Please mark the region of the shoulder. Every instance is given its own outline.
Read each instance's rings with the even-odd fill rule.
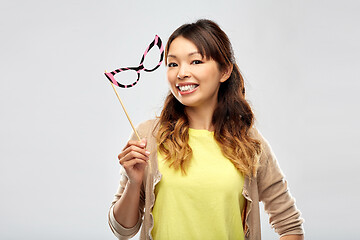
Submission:
[[[256,127],[252,127],[249,131],[248,133],[250,137],[259,141],[260,142],[263,149],[264,150],[269,151],[270,146],[268,141],[267,140],[262,134]]]
[[[271,159],[275,158],[274,154],[270,145],[268,141],[256,127],[253,127],[249,130],[248,134],[253,138],[259,141],[261,145],[261,149],[260,162],[262,162],[262,163],[266,162],[270,159]]]
[[[148,130],[148,129],[153,127],[156,123],[159,120],[156,118],[152,119],[151,119],[141,122],[142,123],[138,124],[137,129],[139,131]]]
[[[145,137],[154,132],[157,128],[159,120],[158,118],[153,118],[155,119],[150,119],[143,122],[139,124],[136,128],[138,132],[141,137]]]

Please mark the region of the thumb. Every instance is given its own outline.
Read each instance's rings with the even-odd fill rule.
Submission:
[[[147,143],[147,142],[146,138],[144,138],[140,140],[140,144],[142,147],[146,147]]]

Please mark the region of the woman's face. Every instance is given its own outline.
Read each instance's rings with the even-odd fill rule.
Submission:
[[[215,107],[217,103],[217,99],[220,83],[226,81],[229,76],[220,72],[217,62],[212,59],[206,59],[202,57],[197,48],[192,42],[180,36],[173,40],[169,48],[167,59],[167,77],[171,92],[182,104],[188,107],[197,107],[210,106]]]

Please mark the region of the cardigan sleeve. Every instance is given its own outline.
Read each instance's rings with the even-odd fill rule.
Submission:
[[[262,153],[260,157],[260,165],[258,170],[257,183],[258,187],[259,201],[263,202],[265,210],[269,215],[269,221],[271,225],[280,236],[296,234],[304,234],[302,223],[305,221],[301,218],[301,214],[295,204],[295,200],[290,194],[287,183],[277,161],[277,160],[267,140],[258,132],[257,133],[262,145]]]
[[[109,210],[108,218],[108,222],[111,229],[114,234],[118,239],[123,240],[128,239],[136,235],[136,234],[139,230],[142,222],[142,217],[144,213],[144,206],[145,200],[143,186],[140,193],[139,212],[139,218],[137,222],[134,227],[130,228],[126,228],[116,221],[113,211],[114,205],[121,197],[125,189],[127,183],[127,179],[125,171],[122,167],[122,169],[120,172],[120,182],[117,193],[116,193],[113,201]]]
[[[123,167],[121,167],[120,172],[120,181],[118,189],[112,202],[109,210],[108,217],[108,222],[111,229],[114,234],[117,238],[121,240],[125,240],[130,238],[136,235],[140,228],[142,223],[142,219],[144,214],[145,198],[144,184],[142,184],[141,188],[139,206],[139,218],[136,224],[131,228],[126,228],[116,221],[113,211],[114,205],[121,197],[126,187],[127,181],[128,183],[128,178],[125,171]],[[137,140],[136,136],[133,132],[129,140]],[[137,129],[139,134],[141,130],[141,124]]]

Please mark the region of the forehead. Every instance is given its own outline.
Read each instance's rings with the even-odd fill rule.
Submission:
[[[180,55],[184,55],[193,54],[198,53],[196,54],[201,54],[199,50],[195,44],[191,41],[181,36],[179,36],[172,41],[169,47],[168,56],[169,57]]]

